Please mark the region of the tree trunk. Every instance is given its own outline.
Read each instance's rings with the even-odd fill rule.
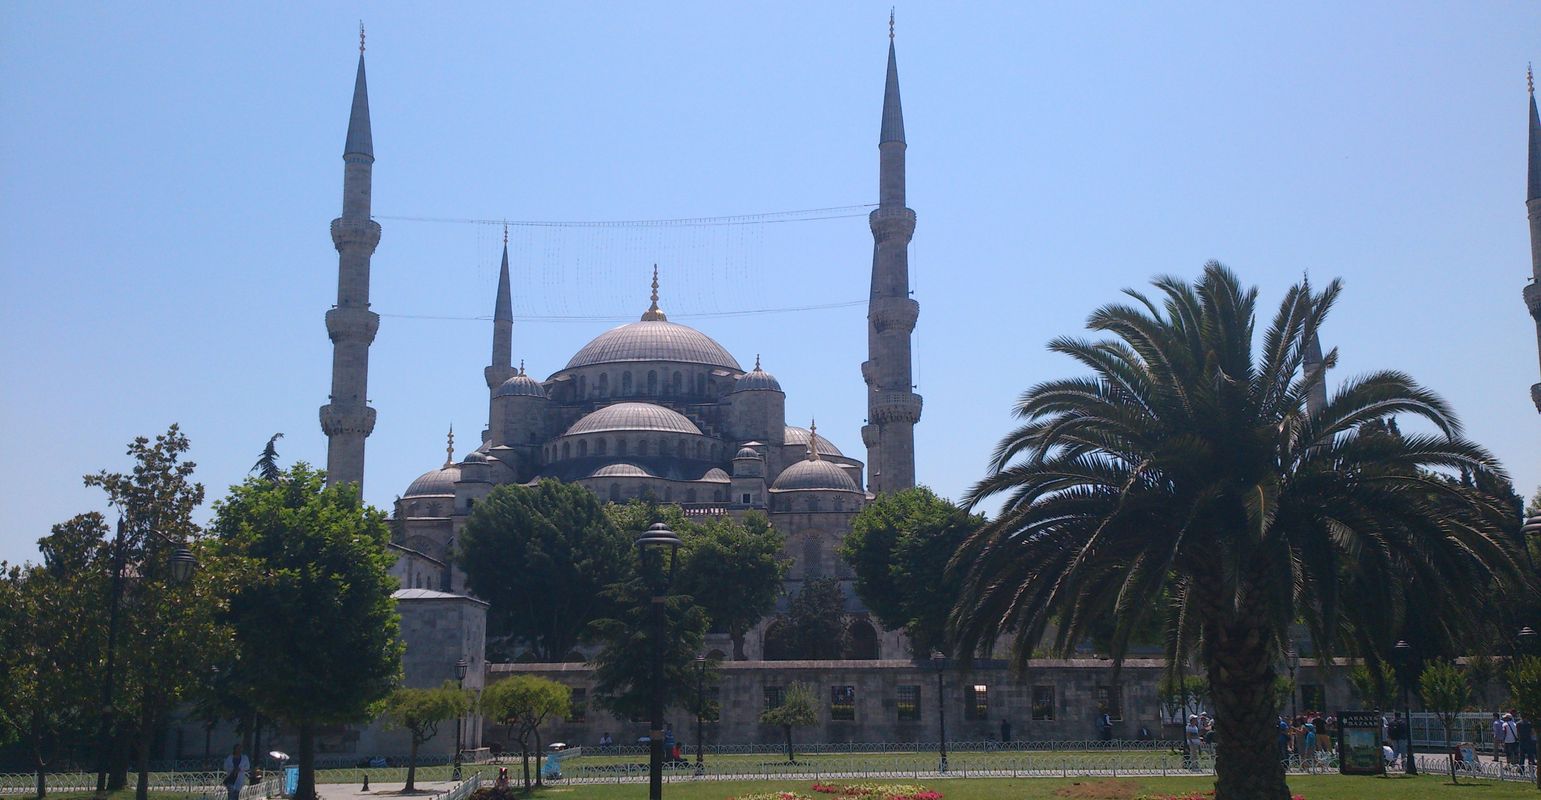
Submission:
[[[543,778],[544,754],[541,737],[537,727],[532,731],[535,741],[536,765],[536,769],[534,785],[538,788],[543,788]]]
[[[795,762],[795,756],[793,751],[792,736],[792,727],[789,725],[784,725],[785,742],[786,746],[787,758],[789,764]]]
[[[109,792],[123,790],[127,785],[127,780],[130,764],[130,754],[132,738],[121,724],[115,720],[111,743],[110,764],[107,786]]]
[[[1283,765],[1278,755],[1271,636],[1265,613],[1245,606],[1233,611],[1222,601],[1206,604],[1205,645],[1209,655],[1208,672],[1215,715],[1216,800],[1291,800]]]
[[[46,795],[46,773],[47,765],[44,755],[44,746],[43,715],[40,708],[34,707],[30,718],[32,739],[32,752],[35,771],[37,800],[42,800]]]
[[[297,787],[294,800],[315,800],[317,796],[315,788],[315,747],[314,724],[311,720],[302,720],[298,726],[298,750],[297,759],[299,771]]]
[[[521,740],[522,774],[523,772],[523,786],[527,793],[531,787],[531,781],[529,763],[529,753],[528,746],[525,741]]]
[[[732,632],[730,635],[732,642],[733,660],[738,661],[748,660],[744,650],[745,636],[744,632]]]
[[[409,767],[403,792],[415,792],[415,771],[418,751],[421,740],[417,732],[413,730],[411,738],[411,742],[409,752]]]
[[[147,685],[142,694],[138,742],[136,757],[136,770],[137,774],[135,796],[136,800],[148,800],[148,785],[149,759],[154,737],[155,708],[152,701],[150,689]]]

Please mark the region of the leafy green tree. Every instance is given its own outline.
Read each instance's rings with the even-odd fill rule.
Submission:
[[[653,683],[651,668],[655,638],[652,626],[650,600],[652,594],[643,580],[635,578],[611,587],[606,593],[620,613],[616,617],[597,620],[591,624],[592,638],[605,644],[593,660],[595,702],[622,718],[648,718]],[[695,658],[702,651],[709,622],[705,611],[687,596],[676,594],[667,597],[664,606],[666,636],[662,658],[665,707],[689,708],[695,699],[697,680]]]
[[[236,487],[216,507],[214,527],[226,556],[244,561],[252,578],[233,588],[224,620],[234,629],[232,645],[237,652],[232,680],[263,714],[284,721],[298,733],[299,800],[315,799],[315,739],[318,726],[352,722],[369,718],[372,706],[390,695],[398,679],[402,649],[398,636],[399,620],[391,594],[397,582],[387,573],[394,559],[387,549],[388,531],[382,512],[362,504],[355,484],[324,487],[324,474],[298,462],[275,482],[254,476]]]
[[[512,647],[499,647],[499,640],[525,643],[540,662],[564,661],[577,645],[591,620],[614,615],[603,589],[625,578],[632,543],[609,519],[595,495],[584,487],[547,479],[535,486],[505,485],[496,488],[474,508],[463,531],[457,556],[473,593],[490,603],[488,626],[492,655],[511,659]]]
[[[101,488],[120,517],[121,539],[114,537],[115,570],[128,577],[116,579],[110,590],[115,597],[118,637],[112,654],[115,664],[114,724],[127,731],[134,746],[137,800],[147,798],[150,754],[156,732],[169,709],[177,705],[194,682],[193,669],[217,639],[214,616],[222,601],[220,572],[205,569],[195,573],[191,584],[177,581],[171,560],[178,546],[196,549],[203,532],[192,516],[205,497],[202,485],[191,480],[197,465],[184,459],[191,444],[176,424],[153,439],[138,436],[126,449],[135,462],[129,473],[102,471],[85,477],[85,485]]]
[[[810,727],[818,724],[818,700],[815,690],[811,685],[803,683],[793,683],[784,688],[781,704],[762,713],[760,719],[761,723],[779,726],[783,729],[788,763],[795,763],[795,756],[793,748],[792,731],[793,727]]]
[[[962,542],[985,522],[982,516],[972,515],[923,486],[881,495],[857,514],[840,552],[856,573],[855,591],[887,629],[904,628],[916,655],[924,656],[943,646],[947,619],[958,596],[960,575],[946,573],[946,566]]]
[[[1466,675],[1452,663],[1440,661],[1428,665],[1419,677],[1419,695],[1424,707],[1435,714],[1442,724],[1447,754],[1451,746],[1451,734],[1460,713],[1470,707],[1471,689]],[[1451,753],[1448,757],[1451,783],[1458,783],[1454,757]]]
[[[411,738],[408,771],[403,792],[416,792],[415,777],[418,751],[421,745],[437,736],[439,722],[452,719],[458,720],[468,709],[469,705],[466,693],[449,682],[435,688],[398,688],[386,698],[383,711],[389,725],[407,730]]]
[[[1533,656],[1523,656],[1513,660],[1507,671],[1507,679],[1511,702],[1524,718],[1536,722],[1541,721],[1541,657]],[[1537,788],[1541,790],[1541,770],[1537,772]]]
[[[1461,437],[1459,424],[1445,402],[1400,372],[1380,372],[1345,382],[1318,412],[1307,409],[1306,398],[1336,363],[1336,350],[1308,369],[1304,358],[1340,288],[1336,281],[1317,294],[1306,282],[1289,288],[1262,340],[1253,342],[1257,293],[1213,262],[1196,283],[1160,277],[1158,301],[1130,290],[1134,303],[1105,306],[1091,316],[1088,327],[1108,336],[1096,342],[1061,337],[1049,346],[1091,370],[1090,377],[1050,381],[1026,390],[1014,411],[1024,422],[997,445],[989,473],[967,497],[970,505],[1004,495],[1001,514],[968,540],[951,564],[964,573],[964,590],[954,613],[954,652],[966,658],[987,650],[999,634],[1013,637],[1012,660],[1022,666],[1053,620],[1058,626],[1053,648],[1068,655],[1097,619],[1117,620],[1111,655],[1122,658],[1131,633],[1152,613],[1165,613],[1169,659],[1185,660],[1196,652],[1208,673],[1216,714],[1217,800],[1287,800],[1289,793],[1275,743],[1274,668],[1293,620],[1306,622],[1319,653],[1328,654],[1342,631],[1373,653],[1388,654],[1409,613],[1432,608],[1454,631],[1476,624],[1466,596],[1473,586],[1533,592],[1511,544],[1488,523],[1496,501],[1480,491],[1442,480],[1430,470],[1502,470],[1489,453]],[[1359,435],[1364,422],[1399,414],[1419,419],[1434,432],[1391,438]]]
[[[1367,661],[1356,665],[1349,671],[1348,679],[1361,701],[1369,704],[1372,708],[1384,710],[1393,708],[1398,681],[1395,672],[1387,661],[1379,661],[1372,663]]]
[[[1209,700],[1209,690],[1207,677],[1194,675],[1180,676],[1174,672],[1168,675],[1158,690],[1158,698],[1169,716],[1179,716],[1183,719],[1207,707]]]
[[[703,610],[715,628],[726,631],[733,641],[733,660],[744,660],[744,636],[773,610],[790,562],[781,555],[786,538],[761,514],[752,513],[739,520],[723,517],[687,524],[680,534],[684,542],[677,581],[678,591],[691,597]]]
[[[73,740],[89,740],[100,710],[101,673],[84,667],[99,659],[105,640],[105,625],[98,610],[106,590],[105,524],[99,514],[89,513],[55,526],[45,548],[45,565],[16,566],[0,563],[0,688],[0,744],[19,739],[25,746],[36,777],[35,796],[46,796],[46,775],[59,746]],[[74,552],[64,553],[66,541]]]
[[[841,659],[847,648],[847,633],[844,620],[844,596],[837,578],[816,578],[805,580],[801,589],[789,602],[787,612],[776,617],[767,629],[766,660],[824,660]]]
[[[554,681],[536,676],[517,675],[497,682],[484,689],[481,696],[481,707],[487,718],[499,721],[514,732],[521,749],[525,790],[531,789],[530,753],[541,754],[540,726],[548,720],[560,718],[571,712],[571,689]],[[534,783],[538,787],[543,785],[538,760]]]

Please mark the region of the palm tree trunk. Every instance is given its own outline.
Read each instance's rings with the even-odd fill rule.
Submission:
[[[1291,800],[1276,742],[1274,680],[1269,628],[1264,614],[1246,607],[1229,613],[1230,619],[1222,620],[1212,616],[1205,626],[1206,646],[1211,655],[1208,671],[1215,714],[1216,800]],[[1207,604],[1206,610],[1224,608],[1223,603]]]

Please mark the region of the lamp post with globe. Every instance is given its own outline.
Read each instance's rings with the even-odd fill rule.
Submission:
[[[938,685],[937,693],[938,703],[939,738],[939,773],[946,773],[948,769],[948,757],[946,747],[947,738],[945,724],[944,685],[944,676],[945,656],[939,651],[933,651],[930,656],[930,660],[936,672]]]
[[[695,774],[699,776],[704,775],[703,739],[704,725],[703,727],[705,709],[704,700],[704,682],[707,658],[703,655],[697,655],[696,660],[698,679],[696,746],[696,759]]]
[[[463,712],[457,714],[456,738],[452,777],[452,781],[458,782],[462,780],[462,762],[464,715]],[[463,656],[455,663],[455,672],[457,680],[457,690],[463,692],[463,682],[469,667],[467,660]]]
[[[662,800],[663,735],[663,653],[665,633],[665,604],[668,591],[674,575],[681,540],[665,523],[657,522],[636,539],[641,572],[650,589],[650,606],[652,646],[651,663],[651,677],[652,687],[650,705],[651,726],[650,731],[649,800]]]
[[[1404,717],[1406,728],[1406,746],[1404,763],[1405,773],[1409,775],[1418,775],[1413,742],[1413,729],[1409,696],[1409,685],[1414,664],[1413,649],[1406,640],[1399,640],[1393,648],[1394,660],[1398,667]]]

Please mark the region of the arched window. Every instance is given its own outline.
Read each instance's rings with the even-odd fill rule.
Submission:
[[[712,497],[713,502],[722,502],[722,491],[719,489],[714,489]]]
[[[699,440],[695,444],[695,456],[698,460],[704,458],[705,454],[705,443]]]
[[[647,375],[647,395],[654,396],[658,394],[658,373],[654,370],[650,370]]]
[[[601,438],[596,441],[595,450],[596,455],[603,456],[607,454],[608,447],[606,439]]]
[[[621,394],[624,396],[630,396],[633,391],[633,386],[632,375],[630,371],[627,371],[622,373],[622,381]]]
[[[608,490],[609,500],[613,502],[619,502],[621,498],[620,485],[613,481],[609,486]]]
[[[876,660],[879,656],[879,650],[877,633],[869,621],[858,619],[851,623],[848,629],[846,651],[843,655],[846,660]]]
[[[767,661],[788,660],[790,653],[790,631],[785,623],[781,620],[777,619],[767,626],[763,638],[762,646],[763,650],[762,658]]]
[[[609,396],[609,382],[608,373],[603,373],[599,376],[598,383],[598,397],[605,398]]]
[[[582,458],[588,456],[588,442],[585,440],[580,440],[577,447],[578,453],[578,457]]]
[[[587,389],[586,376],[580,375],[577,380],[577,391],[578,399],[587,399]]]
[[[676,451],[676,456],[679,458],[685,458],[687,454],[687,445],[685,441],[682,440],[677,442]]]
[[[618,438],[617,443],[617,455],[622,456],[628,455],[627,454],[628,447],[626,438]]]
[[[562,458],[567,459],[571,457],[571,442],[564,442],[562,445]]]
[[[707,375],[704,373],[696,373],[696,393],[700,395],[705,395],[707,392]]]
[[[640,439],[638,445],[638,456],[646,456],[648,453],[648,440],[644,439]]]
[[[672,390],[675,395],[683,394],[683,377],[681,371],[675,371],[672,376]]]

